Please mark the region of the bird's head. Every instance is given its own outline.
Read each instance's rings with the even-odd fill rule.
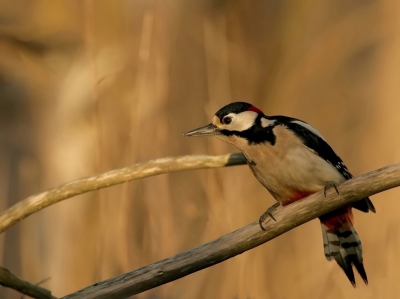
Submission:
[[[265,133],[262,135],[262,129],[270,125],[270,121],[266,117],[262,111],[251,104],[243,102],[236,102],[227,105],[217,111],[213,118],[211,123],[207,125],[188,132],[183,135],[188,136],[215,136],[223,140],[238,146],[241,142],[252,143],[259,143],[263,141],[259,138],[265,138]]]

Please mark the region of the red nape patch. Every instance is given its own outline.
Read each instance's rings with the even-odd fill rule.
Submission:
[[[254,106],[251,106],[246,110],[255,112],[259,114],[264,114],[261,110]]]
[[[288,199],[282,202],[282,206],[285,206],[296,201],[306,197],[316,192],[309,192],[295,191],[292,196]]]
[[[321,221],[329,230],[336,231],[346,224],[351,225],[353,224],[353,219],[352,210],[351,206],[346,206],[333,211],[323,215],[319,217]]]

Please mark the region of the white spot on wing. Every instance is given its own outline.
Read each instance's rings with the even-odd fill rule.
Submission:
[[[295,120],[290,122],[293,123],[300,125],[308,130],[319,137],[325,141],[326,141],[324,137],[313,127],[310,125],[302,121],[298,120]]]

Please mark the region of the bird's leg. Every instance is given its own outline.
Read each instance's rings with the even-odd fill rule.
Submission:
[[[280,204],[281,203],[277,202],[271,206],[263,213],[259,219],[259,224],[261,229],[265,231],[265,228],[263,227],[263,223],[266,218],[269,217],[275,221],[277,220],[273,217],[272,212],[273,212],[277,209],[276,208],[280,206]]]
[[[326,182],[324,189],[324,197],[326,197],[326,192],[328,188],[333,187],[334,187],[334,188],[338,196],[339,194],[339,192],[335,183],[336,182],[331,181],[327,181],[329,182]]]

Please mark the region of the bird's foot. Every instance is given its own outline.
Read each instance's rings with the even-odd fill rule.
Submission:
[[[259,219],[259,224],[261,229],[265,231],[265,228],[263,227],[263,223],[266,218],[269,217],[275,221],[277,220],[273,217],[272,212],[273,212],[277,209],[276,208],[280,206],[280,203],[278,202],[268,208],[261,216]]]
[[[324,197],[326,197],[326,193],[327,189],[331,188],[332,187],[334,188],[338,196],[339,194],[339,192],[335,183],[336,182],[331,181],[327,181],[329,182],[326,182],[324,189]]]

